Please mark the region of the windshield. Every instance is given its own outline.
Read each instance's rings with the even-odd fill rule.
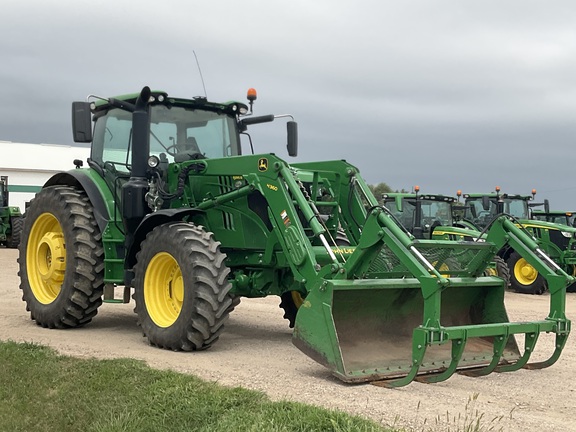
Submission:
[[[441,201],[436,201],[422,200],[422,209],[423,225],[431,225],[435,222],[439,222],[441,226],[451,226],[453,222],[452,219],[451,209],[451,205],[449,202]]]
[[[489,198],[488,207],[485,208],[481,197],[466,200],[465,218],[483,227],[489,223],[498,213],[497,198]],[[528,219],[528,205],[526,200],[520,199],[513,199],[505,198],[503,201],[503,212],[520,219]]]
[[[150,155],[155,155],[168,162],[181,161],[199,157],[212,158],[220,158],[239,154],[239,144],[236,129],[235,119],[227,115],[205,110],[180,107],[170,107],[162,105],[152,105],[150,113]],[[132,113],[118,109],[111,109],[104,115],[98,118],[95,125],[91,159],[102,165],[113,165],[116,170],[130,172],[131,152]]]
[[[425,200],[420,200],[422,212],[422,219],[418,225],[425,228],[430,228],[432,225],[437,226],[452,226],[451,204],[445,201]],[[385,206],[390,209],[392,213],[408,230],[412,230],[414,227],[415,199],[403,198],[402,203],[402,213],[398,209],[395,200],[385,202]]]
[[[534,219],[553,223],[566,225],[573,226],[574,222],[574,215],[560,214],[556,215],[550,214],[534,214]]]

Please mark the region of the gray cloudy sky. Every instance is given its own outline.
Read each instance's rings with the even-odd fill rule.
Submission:
[[[182,98],[204,94],[192,51],[199,57],[209,99],[217,101],[244,100],[247,87],[257,88],[256,114],[292,113],[299,123],[300,153],[297,160],[345,159],[359,167],[368,183],[386,182],[393,188],[411,189],[417,183],[423,192],[455,195],[457,188],[467,192],[490,191],[498,184],[505,193],[527,193],[536,187],[539,199],[549,198],[554,209],[576,210],[576,27],[576,6],[573,1],[372,0],[366,1],[320,0],[264,1],[201,0],[114,0],[6,0],[2,6],[0,32],[0,140],[71,144],[70,103],[92,93],[106,96],[139,91],[144,84]],[[257,153],[275,151],[286,158],[284,124],[270,124],[253,133]]]

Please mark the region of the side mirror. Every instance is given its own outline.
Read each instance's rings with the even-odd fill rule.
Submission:
[[[288,121],[287,124],[287,148],[289,156],[293,157],[297,156],[298,152],[298,136],[297,123],[294,121]]]
[[[72,120],[73,136],[74,142],[84,143],[88,143],[92,141],[92,116],[89,102],[72,102]]]
[[[482,195],[482,206],[485,211],[489,211],[490,209],[490,200],[488,196],[484,195],[483,197]]]

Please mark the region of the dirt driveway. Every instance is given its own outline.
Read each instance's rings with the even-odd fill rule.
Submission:
[[[132,304],[104,304],[93,322],[84,328],[62,331],[39,328],[30,318],[21,299],[17,274],[16,250],[0,249],[0,340],[29,341],[48,345],[67,355],[103,358],[127,357],[144,360],[153,367],[166,368],[192,374],[230,386],[240,386],[265,392],[273,399],[287,399],[350,412],[371,418],[386,425],[394,425],[419,431],[430,430],[455,430],[482,415],[481,425],[487,430],[491,424],[497,430],[525,432],[534,431],[576,431],[576,383],[574,369],[576,361],[576,337],[573,332],[560,359],[553,367],[535,371],[523,370],[513,373],[492,374],[481,378],[472,378],[458,375],[440,384],[413,383],[406,387],[392,390],[369,385],[345,385],[331,376],[326,369],[312,361],[291,344],[291,333],[275,298],[244,300],[231,316],[225,332],[211,350],[195,353],[175,353],[148,346],[137,326]],[[548,296],[533,296],[507,293],[506,303],[511,320],[519,321],[545,318],[548,308]],[[541,358],[552,351],[553,339],[542,335],[537,348]],[[576,294],[568,294],[567,313],[569,318],[576,320]]]

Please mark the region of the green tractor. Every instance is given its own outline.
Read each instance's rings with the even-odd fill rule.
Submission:
[[[504,213],[511,215],[515,220],[516,224],[529,232],[531,236],[537,240],[543,250],[566,272],[572,275],[576,274],[576,228],[571,225],[562,224],[531,218],[532,207],[543,205],[547,207],[547,202],[541,203],[532,203],[537,191],[533,190],[531,195],[521,195],[501,194],[498,186],[492,194],[464,194],[464,201],[465,212],[464,219],[457,223],[461,226],[484,230],[488,229],[491,223]],[[499,255],[506,260],[510,269],[510,280],[511,288],[520,293],[535,294],[543,294],[547,289],[546,281],[533,266],[532,266],[512,247],[507,247],[500,251]],[[567,291],[573,291],[576,287],[570,286]]]
[[[383,194],[382,199],[384,206],[389,209],[398,222],[406,228],[415,238],[452,241],[484,241],[479,230],[470,228],[458,227],[453,217],[453,207],[457,204],[457,200],[453,197],[435,194],[421,194],[419,186],[415,186],[413,193],[396,192]],[[495,255],[492,265],[487,268],[486,273],[492,275],[496,275],[505,280],[508,286],[510,278],[510,272],[506,263],[501,257]]]
[[[491,226],[484,242],[460,242],[417,239],[404,229],[375,198],[356,167],[342,160],[289,164],[274,153],[242,155],[241,136],[252,144],[247,129],[281,116],[252,116],[253,92],[249,92],[250,108],[241,102],[215,103],[202,97],[183,99],[144,87],[140,93],[73,103],[73,132],[76,142],[92,142],[88,167],[55,174],[30,203],[25,220],[18,258],[23,296],[31,316],[39,326],[62,329],[85,325],[94,318],[103,300],[114,300],[114,289],[123,287],[125,303],[133,296],[138,323],[150,344],[169,350],[192,351],[210,348],[218,339],[240,298],[274,295],[291,302],[294,323],[293,344],[345,382],[373,382],[392,387],[405,385],[416,379],[426,382],[444,381],[457,371],[478,377],[492,372],[551,366],[559,357],[571,329],[565,314],[565,286],[575,280],[551,261],[531,238],[504,216]],[[483,274],[494,254],[509,243],[548,280],[550,291],[550,315],[531,321],[509,322],[504,305],[504,281]],[[556,347],[542,362],[528,363],[541,332],[553,332]],[[288,155],[296,155],[296,123],[288,121]],[[514,335],[525,335],[525,348],[520,352]]]
[[[575,227],[576,217],[576,212],[561,211],[547,210],[532,210],[532,217],[533,219],[552,223],[557,224]]]
[[[8,176],[0,176],[0,244],[4,245],[9,248],[17,248],[20,242],[20,238],[23,224],[22,214],[18,206],[9,206]]]

